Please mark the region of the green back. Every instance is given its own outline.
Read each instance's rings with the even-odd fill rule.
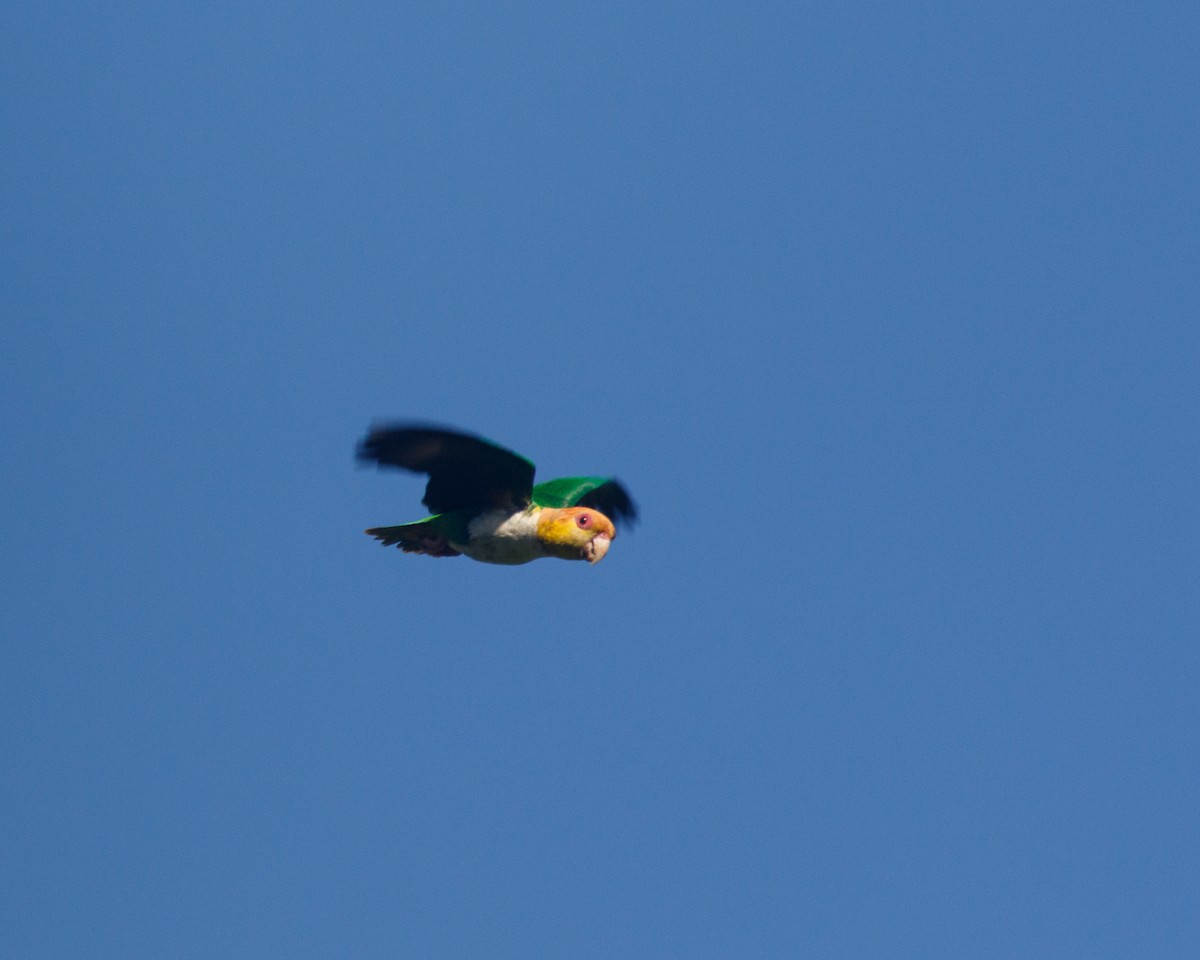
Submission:
[[[578,505],[580,501],[589,494],[610,481],[609,477],[590,476],[560,478],[535,485],[530,493],[533,504],[545,507],[566,507]]]
[[[531,499],[534,504],[545,507],[562,507],[579,506],[593,508],[604,514],[617,525],[631,525],[637,520],[637,509],[624,487],[613,477],[586,476],[562,478],[535,485],[531,492]]]

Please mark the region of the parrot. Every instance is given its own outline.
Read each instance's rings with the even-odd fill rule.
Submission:
[[[433,515],[414,522],[365,530],[384,546],[396,546],[404,552],[439,557],[465,556],[484,563],[516,565],[547,557],[596,563],[605,557],[616,534],[616,522],[633,526],[638,512],[626,489],[612,476],[572,476],[534,484],[535,465],[525,458],[478,436],[439,427],[407,423],[374,424],[356,450],[359,462],[425,474],[429,477],[422,502]]]

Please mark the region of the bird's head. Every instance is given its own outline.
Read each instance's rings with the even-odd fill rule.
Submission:
[[[549,553],[559,558],[586,560],[594,564],[604,557],[616,534],[614,525],[608,517],[594,509],[582,507],[544,508],[538,518],[537,535]]]

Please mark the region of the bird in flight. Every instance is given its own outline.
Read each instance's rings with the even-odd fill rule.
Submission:
[[[625,488],[615,478],[603,476],[568,477],[534,484],[535,465],[520,455],[475,436],[441,428],[409,424],[378,424],[359,444],[357,455],[360,461],[429,475],[422,503],[434,514],[422,520],[394,526],[372,528],[364,531],[386,546],[397,545],[402,551],[440,557],[464,555],[478,561],[497,564],[521,564],[543,557],[599,562],[606,554],[616,533],[616,522],[632,525],[638,514]]]

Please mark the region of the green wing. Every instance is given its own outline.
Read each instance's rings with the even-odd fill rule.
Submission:
[[[534,485],[531,494],[532,503],[546,507],[584,506],[599,510],[615,522],[623,521],[631,526],[637,520],[637,510],[627,491],[615,478],[598,476],[561,478]]]

